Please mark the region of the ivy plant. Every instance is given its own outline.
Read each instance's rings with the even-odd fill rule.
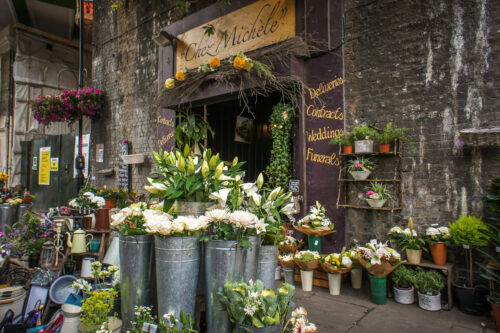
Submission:
[[[296,112],[290,104],[279,103],[273,107],[273,111],[270,118],[271,128],[271,133],[273,141],[271,153],[270,163],[266,170],[269,182],[272,187],[280,187],[286,190],[288,189],[288,183],[289,179],[292,175],[292,132],[294,119],[296,116]]]

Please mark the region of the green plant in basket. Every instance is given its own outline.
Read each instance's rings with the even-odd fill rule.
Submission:
[[[415,282],[415,287],[420,293],[430,295],[434,295],[445,287],[446,281],[443,275],[439,272],[435,270],[430,270],[426,271],[419,267],[416,271]]]
[[[397,287],[401,289],[408,289],[412,287],[415,283],[416,279],[416,273],[413,269],[406,267],[408,266],[401,265],[392,272],[391,275],[392,280],[396,286]]]
[[[378,131],[376,136],[380,144],[389,144],[397,140],[408,143],[412,152],[416,152],[416,148],[413,142],[407,137],[405,133],[409,131],[409,128],[401,127],[403,128],[396,128],[392,126],[392,122],[390,122],[385,126],[386,127],[379,132]]]
[[[361,156],[357,157],[359,158],[354,159],[350,159],[348,162],[348,171],[373,171],[375,168],[375,163],[369,158]]]
[[[366,125],[359,125],[355,126],[352,132],[355,141],[360,140],[372,140],[376,138],[378,134],[376,130]]]
[[[329,145],[334,145],[351,146],[354,144],[355,138],[353,134],[351,133],[344,132],[336,137],[332,138],[329,143]]]
[[[390,192],[386,184],[385,184],[378,182],[370,182],[370,186],[366,188],[366,195],[365,199],[383,200],[392,201],[393,201],[394,197],[393,196]]]

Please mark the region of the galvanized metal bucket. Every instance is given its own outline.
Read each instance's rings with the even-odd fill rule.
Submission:
[[[200,255],[199,237],[169,237],[155,236],[155,252],[156,266],[157,288],[158,310],[159,318],[167,313],[174,313],[176,318],[180,317],[181,310],[187,315],[191,315],[194,319],[195,311],[195,303],[199,269]]]
[[[277,257],[278,245],[261,245],[258,256],[257,279],[263,281],[266,288],[274,289],[275,281],[275,271],[277,263]]]
[[[238,323],[235,323],[235,329],[236,333],[280,333],[282,329],[282,324],[264,327],[259,328],[251,326]]]
[[[6,226],[12,226],[13,222],[13,217],[12,208],[10,204],[8,203],[4,203],[0,205],[0,223],[2,231],[5,230]]]
[[[249,236],[249,240],[251,244],[251,248],[242,250],[244,255],[243,262],[243,281],[247,281],[251,280],[255,281],[257,277],[257,262],[258,254],[260,246],[260,236]]]
[[[293,285],[294,284],[294,280],[295,270],[294,268],[283,268],[284,278],[285,282]]]
[[[210,240],[205,245],[205,266],[206,288],[206,297],[207,333],[232,333],[232,325],[229,319],[227,312],[221,310],[218,293],[221,292],[226,281],[230,281],[241,280],[243,276],[242,264],[243,254],[243,250],[237,241]]]
[[[16,221],[21,221],[23,217],[24,214],[29,210],[30,206],[30,204],[23,204],[25,203],[18,205],[17,210],[17,214]]]
[[[154,306],[153,292],[155,288],[154,251],[154,239],[153,235],[126,235],[120,234],[120,238],[119,242],[120,246],[121,306],[121,318],[123,322],[123,330],[132,330],[132,324],[135,320],[134,306]]]

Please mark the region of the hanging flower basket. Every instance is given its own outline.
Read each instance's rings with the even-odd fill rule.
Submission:
[[[322,227],[312,228],[308,226],[294,226],[295,229],[307,235],[312,236],[326,236],[335,232],[335,231],[327,227]]]

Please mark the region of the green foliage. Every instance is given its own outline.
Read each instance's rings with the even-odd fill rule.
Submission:
[[[412,269],[404,265],[401,265],[393,271],[391,275],[392,279],[397,288],[409,288],[415,284],[416,274],[416,272]]]
[[[95,332],[95,328],[99,327],[107,322],[109,312],[113,309],[114,301],[118,294],[114,289],[104,289],[100,290],[95,290],[90,292],[90,296],[83,301],[82,306],[82,311],[80,319],[86,332]]]
[[[405,249],[414,250],[422,250],[427,252],[426,243],[424,239],[420,237],[408,236],[406,236],[398,242],[402,250],[407,250]]]
[[[375,163],[369,158],[361,156],[360,156],[355,159],[350,159],[348,162],[348,171],[363,171],[367,170],[372,171],[375,169]],[[360,163],[361,167],[358,167]]]
[[[451,223],[449,227],[451,236],[454,242],[458,245],[468,245],[472,247],[483,247],[487,245],[490,238],[487,233],[490,231],[488,225],[478,218],[473,216],[461,216],[455,223]]]
[[[223,292],[219,294],[219,300],[222,305],[223,309],[227,311],[231,321],[259,328],[276,325],[284,321],[287,315],[289,308],[289,303],[293,298],[295,290],[294,286],[287,283],[282,283],[276,292],[271,289],[266,289],[262,281],[258,280],[255,282],[229,282],[224,285]]]
[[[498,177],[493,179],[487,195],[482,198],[483,202],[487,204],[489,209],[493,214],[489,219],[496,222],[500,222],[500,177]]]
[[[354,144],[355,138],[353,134],[351,133],[344,132],[336,137],[332,138],[329,143],[329,145],[337,145],[339,144],[345,146],[351,146]]]
[[[144,324],[150,324],[158,326],[157,327],[156,333],[198,333],[198,331],[194,329],[194,320],[191,315],[186,316],[183,311],[181,311],[179,320],[172,314],[164,314],[160,320],[155,316],[153,314],[152,308],[147,306],[134,306],[135,316],[136,314],[136,320],[133,324],[132,333],[139,333],[144,332],[143,329]],[[182,326],[179,325],[179,321]]]
[[[187,145],[193,151],[197,150],[197,146],[201,144],[210,134],[213,139],[214,132],[209,123],[205,121],[201,115],[193,113],[190,109],[181,109],[176,116],[177,122],[174,133],[174,137],[178,148],[181,148]]]
[[[436,270],[429,270],[427,271],[417,267],[415,279],[415,288],[423,294],[432,293],[439,291],[444,289],[446,280],[442,274]]]
[[[373,140],[377,135],[378,134],[376,130],[366,125],[358,125],[356,126],[355,126],[352,132],[353,136],[354,136],[355,140]]]
[[[211,36],[215,33],[215,28],[213,24],[207,24],[201,27],[204,29],[205,34],[210,37]]]
[[[380,144],[389,144],[397,140],[408,143],[412,152],[416,152],[416,148],[413,142],[409,140],[405,133],[409,131],[409,128],[401,127],[403,128],[398,128],[392,127],[392,122],[389,122],[383,130],[377,133],[377,138]]]
[[[271,131],[273,142],[273,146],[271,153],[270,164],[266,169],[266,173],[269,182],[272,187],[280,187],[286,190],[288,189],[288,183],[291,176],[293,167],[292,162],[292,135],[293,123],[296,116],[296,113],[293,107],[289,104],[283,104],[281,103],[274,106],[270,119],[271,127]]]
[[[393,199],[393,195],[390,193],[386,184],[378,182],[370,182],[370,186],[366,188],[367,192],[372,191],[377,194],[378,194],[379,198],[377,199],[384,199],[390,201],[394,200]],[[367,193],[367,198],[369,198]]]

